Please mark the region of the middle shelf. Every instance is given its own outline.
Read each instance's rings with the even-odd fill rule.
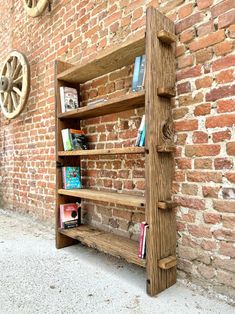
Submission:
[[[58,156],[80,156],[99,155],[106,155],[125,154],[144,154],[145,152],[145,147],[140,147],[134,146],[136,147],[127,147],[119,148],[99,149],[82,150],[66,151],[60,151],[58,152]]]

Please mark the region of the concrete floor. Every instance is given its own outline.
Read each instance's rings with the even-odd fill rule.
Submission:
[[[234,314],[235,310],[232,306],[220,301],[203,296],[178,283],[166,291],[153,298],[148,297],[145,292],[145,277],[144,270],[81,245],[77,245],[60,250],[55,250],[53,231],[31,219],[17,214],[0,210],[0,313],[5,314],[15,313],[20,314],[29,313],[56,314],[61,313],[65,314],[76,313],[88,314],[93,313],[131,313],[136,314],[189,313],[219,313]]]

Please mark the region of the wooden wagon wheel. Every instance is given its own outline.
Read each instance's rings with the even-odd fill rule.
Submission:
[[[22,0],[24,1],[24,5],[27,12],[29,16],[34,17],[36,17],[42,14],[43,12],[49,4],[49,0]]]
[[[29,93],[30,87],[30,71],[28,62],[24,54],[17,51],[12,51],[7,58],[1,69],[0,74],[0,103],[2,111],[6,118],[11,119],[17,116],[21,112],[25,105],[27,101]]]

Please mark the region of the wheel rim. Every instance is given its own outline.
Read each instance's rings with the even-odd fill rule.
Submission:
[[[41,15],[46,8],[49,2],[49,0],[24,0],[24,5],[27,12],[29,16],[33,17],[37,17],[37,16]]]
[[[21,53],[17,51],[12,51],[7,58],[1,69],[0,74],[0,103],[2,111],[5,117],[10,119],[17,117],[23,109],[28,99],[29,92],[30,86],[30,71],[28,62],[25,56]]]

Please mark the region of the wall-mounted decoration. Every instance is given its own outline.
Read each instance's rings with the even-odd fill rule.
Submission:
[[[18,51],[12,51],[8,56],[2,66],[0,73],[0,103],[2,111],[5,117],[9,119],[15,118],[23,109],[28,99],[30,87],[30,71],[29,64],[27,60],[26,56]]]
[[[50,5],[50,0],[23,0],[25,8],[29,16],[33,17],[37,17],[37,16],[41,15],[48,5],[49,7]]]

